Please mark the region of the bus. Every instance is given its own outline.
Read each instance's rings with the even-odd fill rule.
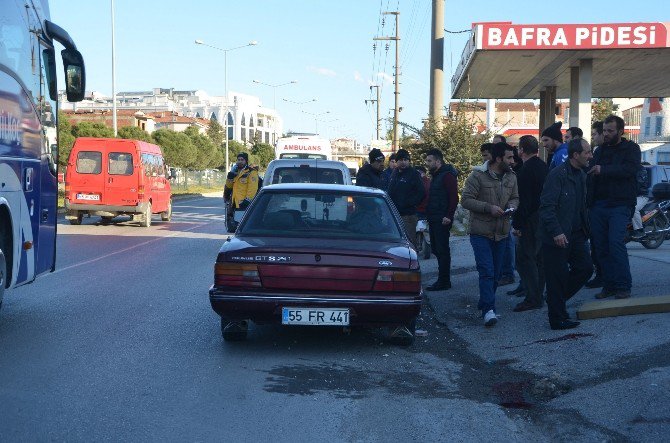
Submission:
[[[280,138],[277,142],[275,149],[275,159],[309,159],[332,160],[332,147],[329,140],[321,138],[315,135],[294,135],[286,137]]]
[[[6,289],[30,283],[37,277],[55,269],[57,202],[57,116],[58,90],[57,86],[55,41],[64,47],[61,54],[64,70],[65,91],[68,101],[83,100],[85,87],[85,72],[83,58],[67,32],[50,21],[49,6],[46,0],[17,1],[0,0],[1,17],[0,24],[0,305]]]

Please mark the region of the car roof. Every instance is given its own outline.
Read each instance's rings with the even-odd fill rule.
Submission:
[[[340,161],[332,160],[306,159],[276,159],[271,161],[268,165],[268,170],[272,166],[277,167],[285,165],[306,164],[310,166],[329,167],[337,167],[344,166],[346,169],[346,164]]]
[[[383,197],[386,193],[380,189],[350,185],[336,184],[308,183],[285,183],[283,184],[271,184],[262,188],[263,191],[290,191],[294,190],[299,191],[336,191],[344,193],[358,193],[377,194]]]

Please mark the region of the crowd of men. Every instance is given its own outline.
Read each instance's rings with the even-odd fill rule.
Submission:
[[[519,286],[507,294],[523,297],[513,310],[519,312],[541,309],[546,299],[550,328],[560,330],[579,326],[566,311],[566,302],[583,287],[602,287],[596,298],[629,298],[632,284],[625,239],[627,228],[632,219],[638,236],[642,223],[634,218],[640,205],[638,175],[642,166],[639,145],[623,138],[624,120],[611,114],[604,121],[593,123],[591,137],[593,146],[586,141],[580,128],[572,127],[562,133],[560,121],[542,131],[540,141],[529,134],[520,138],[518,147],[511,147],[502,135],[481,146],[483,164],[473,168],[466,180],[460,198],[461,207],[470,211],[469,234],[479,276],[479,309],[486,327],[497,324],[496,293],[498,287],[513,283],[515,267],[520,277]],[[438,278],[425,290],[440,291],[451,289],[450,231],[459,200],[456,168],[446,163],[440,150],[432,149],[426,153],[425,166],[412,167],[409,151],[401,149],[391,157],[388,168],[384,169],[385,157],[379,149],[369,152],[369,161],[357,174],[357,185],[375,187],[387,191],[401,215],[410,240],[414,241],[418,214],[428,220],[432,250],[438,260]],[[540,157],[540,142],[546,151],[547,163]]]

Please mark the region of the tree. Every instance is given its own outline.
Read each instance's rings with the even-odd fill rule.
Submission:
[[[85,137],[108,138],[114,138],[113,129],[106,126],[102,123],[85,121],[82,121],[77,124],[72,126],[72,135],[75,137]]]
[[[218,167],[222,162],[222,155],[221,150],[216,147],[208,137],[200,133],[198,128],[194,126],[190,126],[183,133],[189,137],[196,150],[196,159],[194,163],[194,168],[202,170]]]
[[[463,101],[446,119],[443,119],[441,127],[435,119],[428,119],[422,128],[416,128],[405,123],[399,123],[411,133],[415,134],[419,139],[416,143],[410,144],[406,148],[411,154],[415,164],[419,164],[429,149],[436,148],[442,151],[446,163],[450,163],[459,171],[458,180],[460,190],[472,167],[481,163],[480,146],[488,140],[491,135],[488,131],[483,133],[478,133],[474,121],[474,114],[468,113]]]
[[[223,125],[219,124],[217,120],[212,119],[207,130],[207,135],[213,144],[219,149],[224,143],[225,137]]]
[[[608,116],[615,113],[618,110],[619,106],[613,102],[612,98],[606,98],[602,99],[595,99],[592,104],[592,124],[597,121],[602,121]]]
[[[65,114],[59,111],[57,116],[58,130],[58,164],[63,167],[67,166],[69,155],[75,141],[75,138],[72,134],[72,126],[69,120]]]
[[[162,149],[166,160],[169,166],[188,168],[192,168],[195,164],[197,160],[197,150],[191,140],[186,134],[168,129],[160,129],[151,134],[154,140]]]
[[[118,138],[126,139],[139,140],[147,142],[154,142],[150,135],[144,130],[136,126],[125,126],[118,129]]]
[[[255,143],[251,149],[251,153],[255,158],[258,164],[261,169],[265,169],[270,161],[274,160],[275,156],[275,152],[273,146],[266,143]]]

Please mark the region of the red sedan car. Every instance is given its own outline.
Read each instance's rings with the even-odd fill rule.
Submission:
[[[234,236],[226,241],[220,249],[214,268],[214,283],[209,292],[212,309],[221,316],[222,335],[226,341],[246,339],[248,320],[260,324],[274,323],[292,326],[310,325],[346,327],[360,325],[393,327],[391,339],[399,344],[411,344],[414,338],[415,320],[420,311],[422,296],[420,268],[416,253],[405,234],[401,219],[387,194],[380,190],[344,185],[312,184],[283,184],[263,187],[246,212]]]

